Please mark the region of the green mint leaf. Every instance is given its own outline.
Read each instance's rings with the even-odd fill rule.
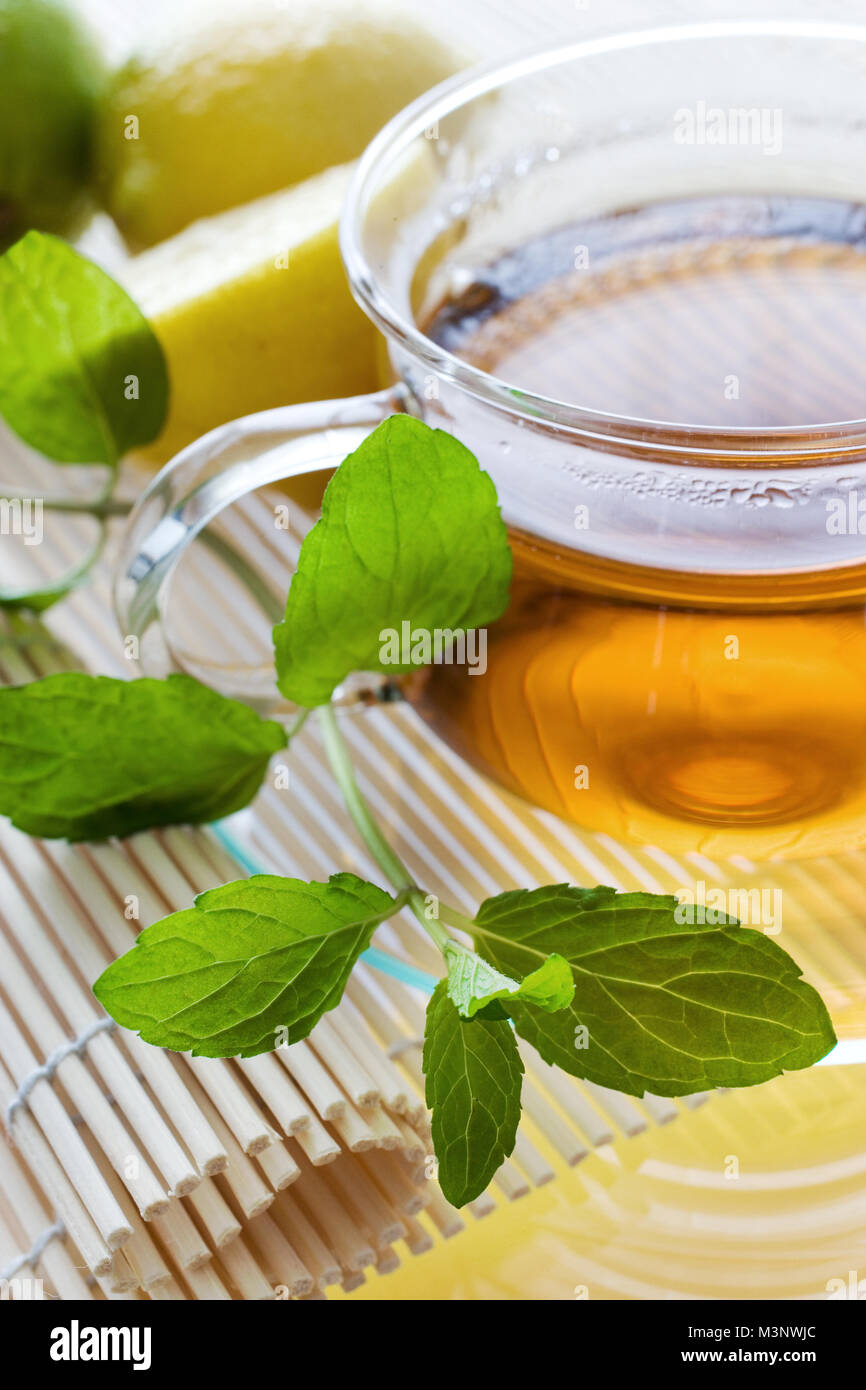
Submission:
[[[193,907],[170,915],[142,931],[134,947],[108,967],[93,987],[97,999],[118,1023],[138,1033],[149,1043],[206,1057],[250,1056],[304,1039],[324,1013],[339,1002],[349,975],[360,953],[367,947],[375,927],[402,905],[379,888],[344,872],[323,883],[261,875],[223,885],[198,896]]]
[[[445,947],[448,995],[462,1017],[472,1018],[492,1002],[503,999],[518,1000],[552,1012],[567,1007],[573,997],[575,987],[570,966],[562,956],[550,954],[537,969],[520,982],[498,971],[474,952],[465,950],[456,943]]]
[[[247,706],[222,696],[184,675],[128,681],[68,672],[0,691],[0,812],[28,834],[77,840],[122,836],[159,825],[210,821],[242,808],[255,796],[272,754],[286,745],[286,734],[278,723],[263,720]]]
[[[124,452],[153,440],[163,426],[168,400],[168,375],[162,350],[146,319],[128,295],[105,272],[54,236],[31,230],[0,258],[0,415],[27,444],[56,462],[115,465]]]
[[[423,1061],[426,1084],[426,1102],[432,1113],[432,1135],[442,1193],[454,1207],[461,1207],[481,1194],[514,1147],[521,1110],[522,1065],[514,1032],[509,1022],[481,1017],[468,1021],[461,1018],[449,995],[445,980],[435,988],[427,1009]]]
[[[341,464],[326,490],[321,519],[305,539],[290,588],[284,621],[274,629],[278,685],[284,696],[306,707],[327,703],[336,687],[355,671],[402,672],[431,663],[437,642],[493,622],[506,608],[511,572],[511,556],[492,481],[469,451],[453,437],[405,415],[393,415]]]
[[[765,934],[730,922],[720,925],[697,925],[676,919],[677,900],[670,896],[560,885],[504,893],[483,903],[475,919],[476,946],[497,969],[519,976],[551,951],[566,957],[572,969],[576,988],[570,1007],[556,1014],[544,1014],[510,1001],[505,1005],[518,1031],[548,1061],[575,1075],[630,1094],[681,1095],[707,1088],[752,1085],[815,1063],[831,1049],[836,1038],[825,1006],[789,955]]]

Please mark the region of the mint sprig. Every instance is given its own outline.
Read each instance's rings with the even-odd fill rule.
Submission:
[[[551,950],[566,958],[575,982],[572,998],[560,1012],[548,1015],[526,1007],[516,995],[504,1004],[518,1031],[548,1061],[577,1076],[631,1094],[684,1095],[708,1088],[756,1084],[809,1064],[829,1050],[835,1040],[829,1015],[818,993],[805,982],[794,960],[764,933],[727,921],[719,925],[677,922],[676,897],[559,885],[503,893],[482,904],[473,923],[478,949],[497,969],[520,973],[540,964]]]
[[[424,651],[499,618],[507,605],[512,558],[493,483],[464,445],[443,431],[430,429],[409,416],[395,415],[380,425],[338,469],[325,492],[321,519],[305,539],[289,592],[284,621],[274,629],[278,686],[284,695],[306,708],[325,704],[345,677],[357,671],[399,673],[430,662]]]
[[[484,1017],[470,1023],[461,1017],[450,997],[444,981],[436,987],[427,1009],[423,1061],[426,1103],[432,1112],[432,1137],[438,1165],[438,1179],[444,1197],[458,1208],[478,1197],[514,1148],[521,1111],[521,1087],[524,1070],[513,1031],[508,1022]]]
[[[320,883],[263,875],[226,884],[197,896],[192,908],[174,913],[142,931],[131,951],[110,965],[94,985],[94,993],[113,1018],[155,1045],[208,1057],[251,1056],[306,1038],[324,1012],[338,1004],[351,970],[378,925],[403,905],[381,889],[346,872]]]
[[[0,415],[25,442],[54,462],[115,465],[124,452],[152,441],[162,428],[168,401],[168,376],[163,352],[150,325],[127,293],[103,270],[55,236],[31,230],[0,257]]]
[[[495,1001],[506,1000],[510,1003],[521,1001],[550,1012],[556,1012],[567,1007],[572,999],[575,987],[569,963],[561,956],[553,953],[545,958],[521,981],[499,971],[475,952],[467,950],[455,941],[446,943],[444,951],[448,995],[462,1017],[471,1019],[484,1008],[491,1017],[491,1007]]]
[[[286,745],[286,734],[278,723],[263,720],[247,706],[224,697],[184,675],[172,675],[163,681],[146,678],[129,682],[102,676],[67,673],[0,690],[0,810],[21,830],[41,837],[96,840],[167,824],[211,821],[243,808],[257,792],[271,756]]]
[[[324,1011],[337,1005],[353,964],[380,922],[405,908],[411,910],[443,955],[443,975],[427,1014],[423,1067],[442,1191],[457,1206],[476,1198],[514,1146],[520,1110],[519,1032],[554,1066],[629,1093],[683,1094],[710,1086],[750,1085],[818,1061],[836,1041],[825,1006],[778,944],[734,922],[698,929],[676,923],[672,897],[558,885],[501,894],[482,904],[473,920],[440,901],[438,916],[383,834],[360,789],[329,695],[351,671],[387,669],[378,648],[382,629],[411,625],[457,630],[492,620],[505,606],[511,565],[493,485],[462,445],[408,417],[394,417],[343,464],[328,487],[322,520],[305,541],[275,643],[280,689],[307,709],[316,705],[326,755],[352,820],[393,893],[344,873],[321,885],[267,875],[225,885],[144,931],[135,947],[105,971],[94,991],[112,1016],[153,1043],[209,1056],[249,1055],[307,1034]],[[288,742],[283,730],[184,677],[127,683],[64,675],[0,694],[0,809],[30,833],[93,837],[224,814],[251,799],[272,753]]]
[[[0,256],[0,415],[25,444],[57,465],[102,465],[110,470],[101,497],[91,502],[54,496],[38,499],[46,512],[90,513],[99,522],[96,537],[61,577],[39,589],[11,587],[0,590],[0,607],[45,610],[84,578],[101,551],[106,517],[129,508],[111,500],[119,460],[127,451],[151,442],[162,430],[168,407],[169,385],[165,356],[153,330],[128,293],[103,270],[59,238],[31,230]],[[8,479],[15,499],[27,491],[23,478]]]

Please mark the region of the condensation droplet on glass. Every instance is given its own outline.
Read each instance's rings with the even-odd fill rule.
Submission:
[[[766,496],[771,503],[777,506],[785,508],[790,508],[794,506],[794,500],[787,492],[780,488],[776,487],[771,487],[767,489]]]

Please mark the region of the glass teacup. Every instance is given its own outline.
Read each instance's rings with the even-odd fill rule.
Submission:
[[[826,931],[845,931],[832,966],[844,986],[851,1032],[859,1032],[865,957],[859,848],[866,837],[866,395],[866,261],[862,105],[866,28],[808,23],[753,22],[676,27],[580,43],[451,80],[392,120],[362,158],[343,218],[341,242],[354,295],[385,336],[390,384],[371,397],[276,409],[220,428],[183,452],[159,476],[136,507],[117,574],[121,629],[139,637],[145,669],[156,674],[181,666],[264,709],[278,709],[265,622],[245,650],[195,651],[195,634],[172,632],[166,602],[180,556],[194,537],[252,489],[333,468],[384,416],[402,409],[460,437],[494,477],[516,558],[512,605],[473,665],[437,664],[405,683],[406,694],[448,742],[510,790],[588,830],[681,853],[739,857],[739,863],[818,856],[828,862]],[[288,576],[238,556],[265,619],[278,610]],[[767,867],[761,887],[781,891],[784,869]]]

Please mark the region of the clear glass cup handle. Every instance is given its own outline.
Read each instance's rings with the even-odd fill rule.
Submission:
[[[188,546],[222,511],[259,487],[337,466],[385,417],[404,408],[405,393],[399,385],[364,396],[281,407],[238,419],[218,428],[194,442],[163,467],[137,501],[127,523],[114,573],[114,603],[123,639],[137,639],[130,649],[147,675],[164,675],[177,668],[166,638],[163,621],[171,577]],[[273,706],[273,673],[262,673],[259,682],[247,675],[234,689],[222,685],[223,693],[236,695],[260,706]],[[253,569],[245,570],[240,555],[235,568],[260,603],[265,601]]]

